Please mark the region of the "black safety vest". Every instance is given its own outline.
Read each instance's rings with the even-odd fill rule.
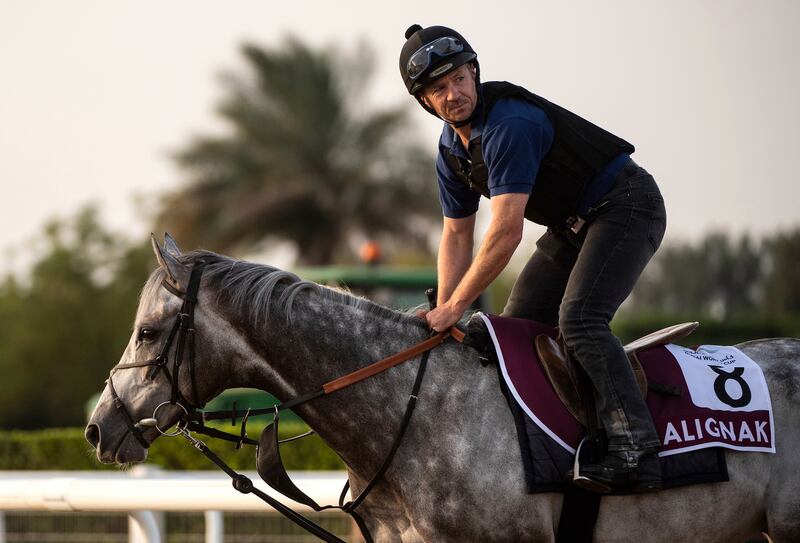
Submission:
[[[551,148],[541,161],[532,192],[525,210],[525,217],[533,222],[552,227],[563,225],[567,219],[576,214],[589,182],[602,172],[611,161],[621,154],[630,154],[635,150],[633,145],[563,108],[520,87],[507,82],[487,82],[482,85],[482,116],[484,126],[492,108],[499,100],[510,97],[527,101],[543,109],[554,127],[554,137]],[[488,170],[483,158],[481,136],[470,141],[468,152],[471,158],[468,162],[452,154],[449,149],[442,149],[443,156],[452,171],[473,190],[489,198]]]

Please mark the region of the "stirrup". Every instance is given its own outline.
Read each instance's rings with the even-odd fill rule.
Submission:
[[[607,494],[611,493],[612,489],[610,486],[593,480],[580,474],[580,454],[582,446],[586,441],[588,437],[584,437],[579,444],[576,450],[572,471],[572,475],[571,482],[577,486],[594,493],[601,494]]]

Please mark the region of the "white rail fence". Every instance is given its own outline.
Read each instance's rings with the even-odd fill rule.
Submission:
[[[129,516],[129,543],[161,543],[164,533],[163,512],[203,512],[205,520],[205,543],[224,543],[224,512],[271,512],[271,508],[255,496],[241,494],[232,487],[229,477],[222,473],[212,472],[168,472],[156,469],[138,467],[128,472],[98,472],[12,471],[0,472],[0,543],[7,543],[4,512],[16,511],[85,512],[122,512]],[[299,487],[321,504],[337,503],[346,477],[345,472],[294,472],[290,474]],[[244,472],[257,487],[296,511],[307,514],[311,509],[287,499],[271,489],[253,472]]]

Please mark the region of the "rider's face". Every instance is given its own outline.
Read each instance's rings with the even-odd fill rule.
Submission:
[[[450,122],[456,122],[465,120],[471,115],[477,104],[476,73],[475,67],[471,64],[466,64],[438,79],[423,89],[421,97],[427,105],[433,109],[441,117]]]

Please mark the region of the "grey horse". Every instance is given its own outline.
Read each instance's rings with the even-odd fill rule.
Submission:
[[[185,290],[192,265],[199,257],[206,261],[195,315],[198,404],[207,401],[229,387],[263,388],[285,401],[427,338],[429,332],[421,319],[298,278],[292,273],[207,252],[182,253],[168,236],[164,248],[152,240],[159,265],[143,288],[130,341],[122,356],[121,364],[151,359],[160,351],[182,301],[162,286],[163,279]],[[387,475],[359,508],[376,542],[554,542],[562,501],[562,494],[527,494],[513,419],[498,385],[495,370],[481,367],[477,352],[450,339],[432,352],[414,418]],[[800,440],[800,339],[767,339],[743,343],[740,348],[763,367],[773,400],[777,454],[726,452],[730,482],[692,486],[645,495],[603,498],[595,531],[597,542],[745,541],[766,527],[774,542],[800,542],[800,472],[795,461]],[[386,455],[402,417],[419,363],[419,357],[348,388],[298,407],[296,411],[345,462],[353,491],[363,489]],[[148,453],[128,429],[106,386],[88,423],[85,434],[102,463],[144,462]],[[115,389],[134,419],[152,418],[155,406],[170,399],[171,387],[164,376],[148,380],[148,368],[134,368],[114,374]],[[162,427],[175,422],[180,412],[171,406],[158,413]],[[181,373],[179,387],[185,398],[193,394],[188,372]],[[158,438],[157,430],[149,427],[143,434],[147,442]]]

